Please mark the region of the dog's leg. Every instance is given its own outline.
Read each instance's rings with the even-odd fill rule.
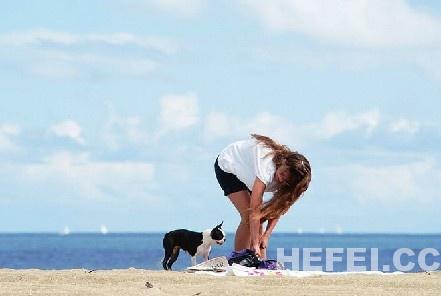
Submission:
[[[168,270],[169,269],[167,265],[168,262],[172,254],[172,250],[174,249],[168,248],[166,250],[165,248],[164,260],[163,258],[162,265],[165,270]]]
[[[163,242],[164,254],[164,258],[162,262],[162,265],[165,270],[168,270],[169,268],[167,265],[167,264],[169,260],[172,255],[173,249],[173,240],[169,233],[168,233],[164,235]]]
[[[174,246],[172,255],[171,257],[167,263],[167,266],[170,271],[171,269],[171,268],[174,262],[177,260],[179,253],[180,248],[179,247],[175,247]]]

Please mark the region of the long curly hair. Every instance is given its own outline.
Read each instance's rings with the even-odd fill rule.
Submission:
[[[288,166],[290,174],[288,180],[282,183],[278,184],[272,198],[268,201],[263,203],[260,209],[260,215],[261,223],[269,219],[276,219],[285,214],[288,210],[308,188],[311,178],[311,169],[310,164],[306,157],[296,151],[292,151],[285,145],[278,144],[272,139],[266,136],[254,134],[250,135],[264,145],[273,151],[268,154],[273,156],[272,160],[277,168],[284,164]]]

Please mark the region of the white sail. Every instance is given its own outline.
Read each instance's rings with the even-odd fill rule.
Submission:
[[[62,235],[68,235],[70,234],[70,230],[68,226],[63,227],[65,228],[59,233]]]
[[[104,225],[101,225],[100,230],[101,234],[105,234],[104,235],[108,233],[108,227],[107,229],[106,225],[102,224]]]

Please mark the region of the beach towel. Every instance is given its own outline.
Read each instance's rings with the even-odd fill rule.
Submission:
[[[232,276],[249,277],[272,276],[285,276],[302,278],[305,277],[315,277],[337,275],[344,276],[354,274],[377,275],[391,276],[405,274],[405,273],[397,271],[389,273],[378,271],[345,272],[306,271],[301,271],[285,269],[279,266],[281,264],[277,262],[277,269],[254,267],[249,267],[234,263],[229,266],[229,262],[225,256],[223,256],[214,258],[202,263],[187,268],[185,271],[197,274],[203,274],[217,276]],[[246,257],[250,255],[241,254],[243,253],[248,254],[248,252],[240,252],[240,254],[233,254],[229,257],[237,258],[235,260],[244,255]],[[262,260],[259,262],[266,262],[258,264],[274,264],[274,260]]]
[[[201,263],[187,268],[187,271],[191,272],[200,271],[221,272],[226,272],[229,265],[227,260],[225,256],[220,256],[222,257],[217,257]]]

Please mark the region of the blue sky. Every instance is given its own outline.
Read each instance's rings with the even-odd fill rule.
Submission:
[[[233,232],[238,222],[237,213],[218,187],[212,167],[217,153],[232,141],[245,138],[251,133],[266,134],[306,155],[312,163],[313,179],[309,190],[280,221],[276,231],[333,232],[439,232],[441,169],[440,165],[441,129],[441,7],[437,1],[286,1],[211,1],[195,0],[55,1],[2,1],[0,14],[0,232],[60,231],[67,226],[72,231],[98,231],[103,224],[111,231],[161,231],[179,227],[203,230],[224,220],[225,229]]]

